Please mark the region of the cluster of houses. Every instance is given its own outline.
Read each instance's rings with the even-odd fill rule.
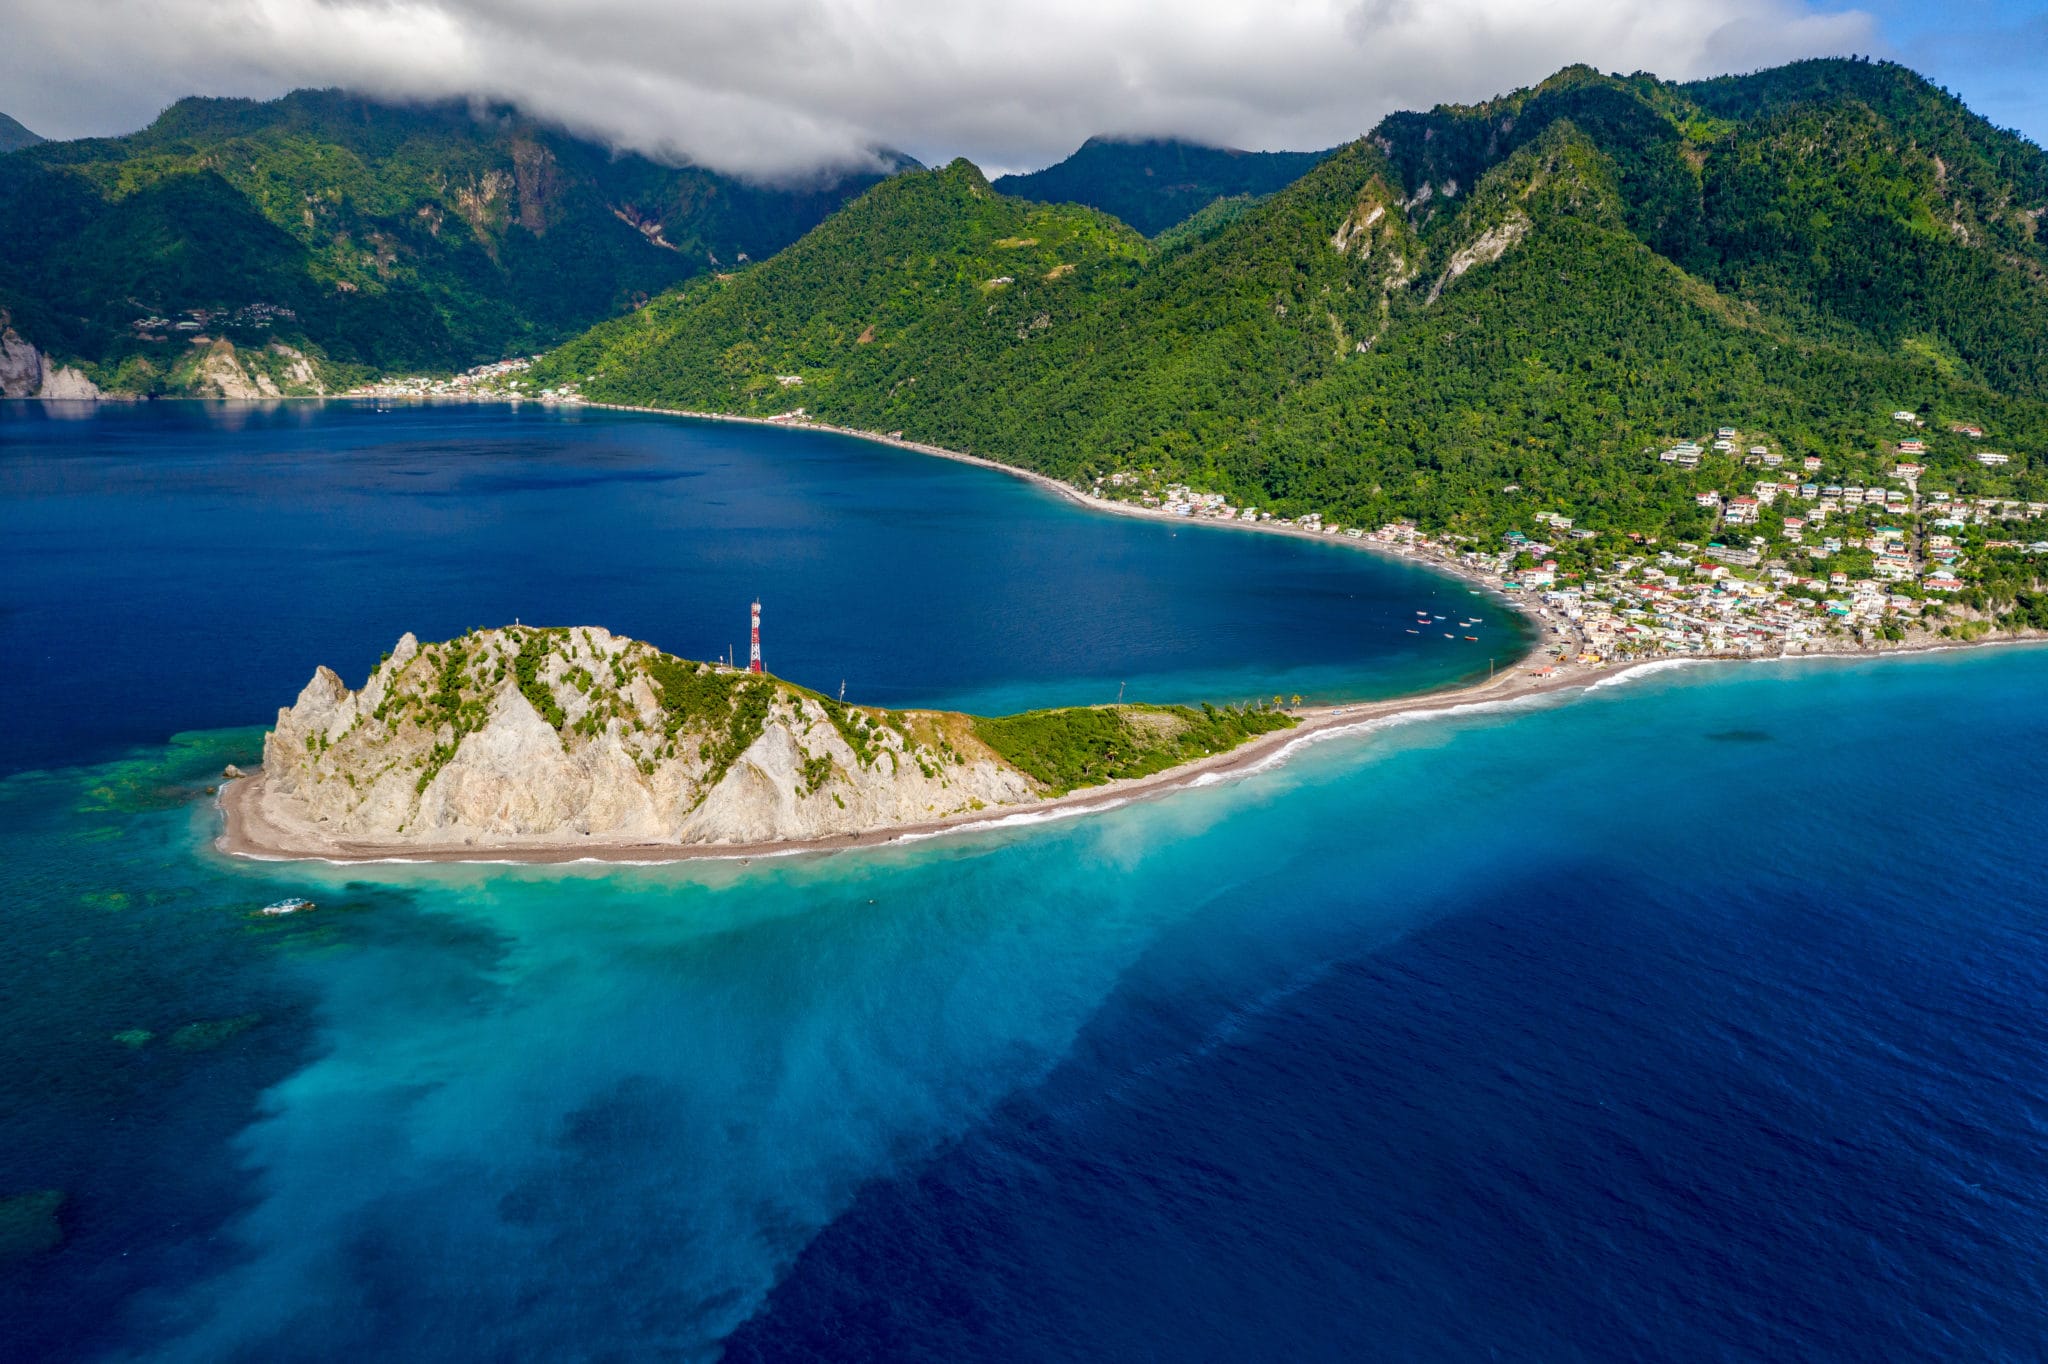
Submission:
[[[446,379],[423,376],[391,377],[350,390],[350,396],[401,397],[505,397],[516,399],[529,397],[548,402],[581,402],[581,398],[571,390],[546,389],[528,392],[526,382],[519,378],[540,356],[529,358],[514,358],[476,367]]]
[[[1437,551],[1506,592],[1534,594],[1537,614],[1582,662],[1600,662],[1621,658],[1798,653],[1825,647],[1827,640],[1921,612],[1923,600],[1893,590],[1878,580],[1838,572],[1821,577],[1802,575],[1775,563],[1756,571],[1763,560],[1760,550],[1719,544],[1691,546],[1629,556],[1582,580],[1561,579],[1550,545],[1511,533],[1497,552],[1442,544],[1398,526],[1375,539]]]
[[[1768,558],[1772,547],[1760,537],[1633,554],[1579,578],[1560,574],[1554,546],[1520,532],[1508,532],[1497,549],[1479,548],[1453,537],[1428,537],[1407,523],[1383,527],[1371,536],[1378,543],[1451,561],[1507,593],[1532,593],[1540,599],[1538,614],[1588,662],[1624,657],[1797,653],[1825,646],[1826,640],[1920,617],[1928,601],[1965,587],[1962,527],[1985,522],[1946,515],[1922,533],[1888,525],[1864,534],[1825,538],[1808,548],[1814,560],[1851,550],[1867,550],[1871,566],[1862,572],[1795,570],[1789,557]],[[2029,542],[1985,538],[1977,542],[1985,549],[2011,549],[2048,556],[2048,539]],[[1568,530],[1571,518],[1553,516],[1537,523]]]
[[[1223,494],[1199,492],[1183,484],[1173,483],[1153,492],[1146,474],[1120,472],[1097,478],[1091,494],[1098,499],[1123,499],[1133,491],[1138,505],[1169,515],[1223,521],[1265,523],[1306,533],[1336,535],[1358,540],[1366,534],[1362,528],[1341,526],[1314,512],[1295,517],[1278,516],[1255,507],[1234,507]]]
[[[231,309],[214,309],[198,308],[185,310],[177,320],[153,314],[134,319],[129,326],[139,340],[163,341],[175,336],[187,338],[196,343],[210,341],[212,337],[205,335],[209,328],[264,329],[280,322],[296,321],[296,314],[291,308],[265,302],[258,302]]]
[[[1455,566],[1504,592],[1531,596],[1538,619],[1554,634],[1553,651],[1593,662],[1623,657],[1798,653],[1915,620],[1942,598],[1966,588],[1967,545],[2048,556],[2048,539],[1989,539],[1980,529],[2048,517],[2048,503],[1923,489],[1925,440],[1902,439],[1885,482],[1826,482],[1820,457],[1789,460],[1762,443],[1740,447],[1738,431],[1723,426],[1709,444],[1679,441],[1658,453],[1662,462],[1695,469],[1709,455],[1740,458],[1743,466],[1785,473],[1756,480],[1745,493],[1698,492],[1697,505],[1715,512],[1718,539],[1660,550],[1652,537],[1610,535],[1623,557],[1581,574],[1561,569],[1557,555],[1566,543],[1601,538],[1562,512],[1536,512],[1529,532],[1510,530],[1496,547],[1461,536],[1427,534],[1401,521],[1370,530],[1340,527],[1316,512],[1288,519],[1180,484],[1158,487],[1151,471],[1115,473],[1096,480],[1094,496],[1134,500],[1165,515],[1265,523],[1321,534],[1338,534]],[[1972,456],[1986,468],[2009,464],[2010,456],[1981,451]],[[1960,423],[1951,430],[1978,439],[1982,430]],[[1918,414],[1900,412],[1897,421],[1920,428]]]

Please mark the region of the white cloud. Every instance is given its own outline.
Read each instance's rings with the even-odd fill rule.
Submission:
[[[991,170],[1044,165],[1096,132],[1179,135],[1250,148],[1317,148],[1350,139],[1392,109],[1480,99],[1535,80],[1572,61],[1683,78],[1767,65],[1799,56],[1879,49],[1875,23],[1861,10],[1823,12],[1803,0],[1392,0],[1054,0],[994,4],[939,0],[49,0],[0,0],[5,15],[0,74],[8,111],[48,136],[128,131],[185,93],[271,96],[297,85],[344,85],[391,97],[474,95],[505,100],[616,144],[738,172],[774,176],[858,160],[874,147],[897,147],[929,161],[965,154]]]

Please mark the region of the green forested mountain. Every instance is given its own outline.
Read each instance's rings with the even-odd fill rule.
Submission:
[[[0,159],[0,303],[21,335],[59,359],[81,359],[99,382],[143,391],[176,386],[193,364],[192,331],[256,346],[275,338],[300,344],[336,369],[458,368],[550,344],[688,277],[776,252],[878,176],[779,190],[618,154],[501,108],[477,112],[464,104],[397,107],[334,91],[301,91],[277,100],[185,99],[131,137],[43,143]]]
[[[1079,203],[1113,215],[1148,236],[1156,236],[1219,200],[1261,196],[1282,188],[1305,173],[1329,152],[1251,152],[1211,147],[1178,140],[1125,140],[1093,137],[1067,159],[1037,172],[1004,176],[992,183],[997,191],[1037,201]]]
[[[995,195],[967,163],[880,184],[782,255],[733,277],[698,281],[557,351],[541,373],[594,399],[767,414],[804,407],[812,416],[959,448],[1079,481],[1113,470],[1150,468],[1276,511],[1320,510],[1355,525],[1411,515],[1434,527],[1497,532],[1540,508],[1577,509],[1588,525],[1624,530],[1701,529],[1693,497],[1705,475],[1658,463],[1657,445],[1731,426],[1792,460],[1819,455],[1841,479],[1894,461],[1900,408],[1925,415],[1929,475],[1962,492],[2048,493],[2048,251],[2041,237],[2048,159],[1898,66],[1829,60],[1690,86],[1575,69],[1485,105],[1394,115],[1275,195],[1154,244],[1085,209],[1036,206]],[[2013,461],[1986,469],[1948,422],[1971,422]]]
[[[46,140],[10,116],[0,112],[0,154],[41,143]]]

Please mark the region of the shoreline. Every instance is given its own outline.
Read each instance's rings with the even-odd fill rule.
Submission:
[[[261,772],[223,784],[217,801],[225,824],[214,845],[224,854],[249,860],[364,863],[651,864],[834,853],[1089,814],[1244,775],[1284,759],[1293,748],[1348,729],[1377,727],[1406,716],[1493,706],[1568,691],[1585,692],[1645,669],[1696,663],[1765,662],[1820,658],[1861,659],[1972,649],[1994,644],[2039,642],[2038,635],[2000,635],[1973,641],[1905,641],[1890,649],[1853,643],[1770,654],[1676,655],[1581,663],[1567,656],[1543,663],[1547,619],[1465,564],[1372,541],[1272,524],[1194,518],[1088,494],[1051,476],[967,453],[879,433],[820,422],[584,401],[539,404],[554,409],[577,408],[811,431],[858,439],[978,467],[1026,481],[1078,507],[1132,518],[1275,535],[1359,550],[1426,568],[1487,595],[1524,623],[1530,636],[1516,659],[1490,679],[1390,698],[1302,708],[1297,726],[1254,737],[1238,748],[1152,774],[1024,803],[850,834],[749,844],[542,843],[491,847],[427,847],[335,841],[302,848],[277,838],[253,811]],[[393,401],[515,406],[533,400],[492,396],[427,396],[392,399],[373,394],[341,394],[305,401]]]
[[[225,821],[214,846],[226,855],[257,861],[324,861],[343,865],[380,862],[560,864],[574,862],[641,864],[829,853],[918,841],[934,837],[1088,814],[1242,776],[1282,760],[1294,745],[1354,727],[1374,727],[1411,715],[1497,705],[1570,690],[1586,690],[1598,681],[1644,665],[1619,663],[1536,670],[1520,666],[1504,670],[1490,680],[1385,699],[1302,709],[1296,726],[1259,735],[1225,753],[1211,755],[1146,776],[1107,783],[1033,801],[826,838],[780,840],[748,844],[545,843],[440,848],[334,840],[312,847],[292,845],[258,814],[261,772],[224,782],[216,801]]]
[[[584,400],[569,403],[500,395],[388,395],[344,392],[320,397],[305,395],[276,399],[236,400],[258,402],[386,402],[416,404],[459,404],[518,407],[527,403],[557,411],[596,410],[708,422],[731,423],[842,436],[985,469],[1027,482],[1076,506],[1109,515],[1166,523],[1280,536],[1374,555],[1387,560],[1421,566],[1475,587],[1529,624],[1532,650],[1544,632],[1536,613],[1501,590],[1499,585],[1465,565],[1447,558],[1417,553],[1368,538],[1355,539],[1271,523],[1189,517],[1116,499],[1091,497],[1073,485],[1043,473],[979,456],[883,433],[836,425],[807,417],[799,420]]]
[[[1536,613],[1466,566],[1374,542],[1267,523],[1203,520],[1089,495],[1049,475],[942,447],[828,423],[584,401],[542,404],[553,409],[578,408],[809,431],[848,437],[974,466],[1025,481],[1080,508],[1132,518],[1275,535],[1366,552],[1429,569],[1487,596],[1522,624],[1528,635],[1513,660],[1486,681],[1459,683],[1394,697],[1300,708],[1298,725],[1255,737],[1235,749],[1151,774],[1024,803],[851,834],[750,844],[678,844],[558,843],[481,847],[426,847],[333,840],[316,847],[299,847],[262,821],[256,810],[261,772],[225,783],[217,800],[225,821],[215,846],[226,855],[252,860],[321,861],[344,865],[371,863],[646,864],[839,852],[991,828],[1015,820],[1027,823],[1073,817],[1240,775],[1279,758],[1291,744],[1354,725],[1377,725],[1416,712],[1494,704],[1580,687],[1638,664],[1624,663],[1538,665],[1546,629]],[[516,406],[531,399],[438,396],[398,399],[359,393],[303,401],[392,401]]]
[[[250,861],[318,861],[336,865],[436,863],[530,865],[598,864],[648,865],[841,853],[1083,816],[1252,775],[1284,762],[1298,749],[1355,731],[1363,734],[1407,718],[1436,718],[1569,693],[1584,695],[1637,674],[1681,666],[1810,661],[1847,662],[1976,650],[1993,644],[2044,646],[2043,638],[2004,637],[1985,641],[1900,646],[1879,652],[1863,650],[1763,656],[1684,657],[1559,667],[1542,671],[1519,666],[1484,682],[1379,700],[1305,709],[1297,726],[1258,736],[1237,748],[1144,777],[1104,784],[1041,800],[827,838],[782,840],[748,844],[554,843],[504,846],[424,847],[333,841],[317,848],[265,842],[266,826],[251,812],[262,774],[258,773],[222,785],[217,801],[225,822],[214,846],[222,854]]]
[[[1285,537],[1338,548],[1361,551],[1392,561],[1420,565],[1475,587],[1526,621],[1532,633],[1531,648],[1543,633],[1536,615],[1482,575],[1455,561],[1411,552],[1366,538],[1355,539],[1271,523],[1184,516],[1116,499],[1093,497],[1068,483],[1036,471],[963,452],[877,432],[840,426],[807,418],[801,421],[591,401],[543,404],[558,409],[582,408],[809,431],[848,437],[989,470],[1028,482],[1074,505],[1105,514],[1141,520]],[[466,399],[424,399],[423,401],[528,402],[524,399]]]

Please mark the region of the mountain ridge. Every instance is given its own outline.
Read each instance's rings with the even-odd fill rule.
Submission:
[[[2000,443],[2048,444],[2048,286],[2042,285],[2038,149],[1990,126],[1902,68],[1836,62],[1712,86],[1719,109],[1748,99],[1770,107],[1747,121],[1709,111],[1677,84],[1569,67],[1542,84],[1481,104],[1394,115],[1271,196],[1197,235],[1078,256],[1060,276],[1007,269],[1001,241],[1029,234],[1020,217],[1000,228],[955,184],[950,208],[915,176],[876,187],[784,256],[717,284],[684,290],[564,347],[539,375],[594,399],[768,415],[790,411],[987,456],[1081,484],[1116,471],[1148,471],[1280,513],[1315,510],[1354,526],[1404,518],[1470,535],[1526,528],[1527,511],[1552,504],[1619,535],[1706,538],[1697,477],[1641,463],[1660,443],[1737,424],[1784,453],[1870,476],[1891,465],[1901,407],[1983,427]],[[1927,464],[1958,489],[2048,499],[2038,462],[1981,465],[1965,436],[1929,431]],[[921,257],[954,261],[949,284],[881,297],[857,286],[825,299],[817,285],[844,265],[850,279],[888,280],[904,261],[913,218]],[[840,338],[804,327],[817,308],[876,317]]]
[[[1156,237],[1220,199],[1256,198],[1282,188],[1308,170],[1330,152],[1250,152],[1179,139],[1096,136],[1061,161],[1037,171],[1000,176],[991,183],[998,192],[1038,201],[1080,203],[1117,217],[1148,237]]]
[[[182,99],[134,135],[39,144],[0,160],[0,231],[12,248],[0,262],[0,302],[20,335],[53,358],[80,364],[103,388],[142,393],[206,392],[192,335],[228,340],[254,361],[276,340],[305,353],[330,384],[389,369],[451,370],[539,349],[691,276],[773,253],[881,174],[768,189],[714,173],[612,152],[506,106],[459,102],[393,104],[335,90],[301,90],[275,100]]]
[[[43,143],[48,140],[30,130],[16,119],[4,113],[0,113],[0,155]]]

